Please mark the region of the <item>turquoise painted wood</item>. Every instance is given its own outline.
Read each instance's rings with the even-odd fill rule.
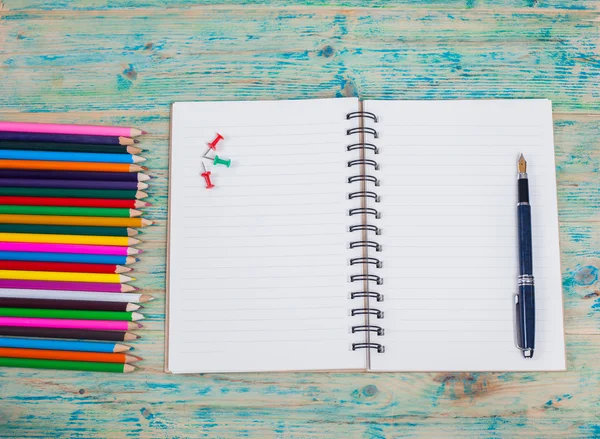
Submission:
[[[148,214],[158,225],[143,231],[143,257],[135,284],[159,299],[147,307],[147,328],[133,353],[144,357],[141,370],[128,376],[83,373],[0,369],[0,437],[83,438],[137,437],[332,438],[600,437],[600,285],[598,275],[600,248],[600,105],[599,2],[591,0],[489,0],[367,1],[351,0],[260,1],[124,0],[5,0],[0,16],[0,119],[134,125],[152,132],[143,140],[148,164],[158,178],[151,182]],[[170,103],[177,100],[284,99],[351,96],[376,99],[430,99],[535,97],[553,99],[568,362],[567,373],[451,373],[375,374],[304,373],[173,376],[162,373],[163,355],[168,124]]]

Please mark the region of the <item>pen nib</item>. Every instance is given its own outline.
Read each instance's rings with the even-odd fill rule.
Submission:
[[[522,153],[520,156],[518,162],[518,171],[521,175],[522,174],[526,173],[527,165],[527,163]]]

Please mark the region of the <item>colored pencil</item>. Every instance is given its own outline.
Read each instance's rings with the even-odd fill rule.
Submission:
[[[81,180],[117,181],[131,181],[135,182],[142,181],[147,181],[151,179],[149,175],[142,173],[132,173],[128,172],[124,173],[114,172],[65,171],[45,170],[33,170],[11,169],[0,169],[0,178],[13,178],[36,179]]]
[[[152,221],[140,218],[126,218],[104,217],[74,216],[33,215],[4,214],[0,214],[0,223],[17,224],[34,224],[57,225],[92,226],[115,227],[124,227],[141,228],[152,224]]]
[[[130,164],[143,162],[147,159],[136,155],[126,154],[114,154],[75,152],[62,151],[14,150],[0,149],[0,159],[7,160],[44,160],[62,162],[82,162],[105,163],[121,163]]]
[[[97,310],[72,310],[28,308],[0,308],[0,317],[31,318],[54,319],[83,320],[130,321],[137,321],[143,319],[143,315],[139,313],[135,312],[95,311]]]
[[[119,274],[129,272],[133,269],[132,268],[113,264],[96,264],[74,263],[44,262],[18,261],[4,260],[0,260],[0,270],[14,270],[37,271],[50,271],[69,272],[92,273],[96,273]]]
[[[64,319],[40,318],[8,317],[0,317],[0,326],[32,327],[45,328],[79,329],[94,330],[117,331],[125,331],[144,327],[138,323],[127,321],[99,320],[86,320]]]
[[[0,260],[25,261],[50,262],[56,262],[92,264],[104,264],[129,265],[138,261],[135,257],[127,256],[104,255],[92,254],[80,254],[58,253],[26,252],[18,252],[0,251]]]
[[[64,235],[42,234],[0,233],[0,242],[16,242],[39,243],[73,244],[96,245],[122,246],[126,247],[140,243],[138,239],[127,237],[95,236],[85,235]]]
[[[101,145],[132,145],[139,142],[131,138],[120,136],[95,136],[79,135],[59,134],[37,133],[1,132],[0,132],[0,141],[16,141],[27,142],[60,143],[88,144]]]
[[[122,218],[128,218],[140,216],[143,212],[132,209],[106,208],[73,207],[51,206],[37,206],[5,205],[0,205],[0,214],[15,215],[46,215],[55,216],[59,215],[68,217],[69,216],[107,217]]]
[[[62,370],[100,372],[123,373],[131,373],[137,368],[129,364],[105,363],[92,362],[72,361],[47,360],[41,359],[11,358],[0,358],[0,367],[7,367]]]
[[[125,302],[111,302],[91,301],[69,300],[47,299],[33,299],[11,298],[0,298],[0,307],[7,308],[26,308],[49,309],[72,310],[95,311],[130,312],[139,310],[141,306],[136,304]]]
[[[0,347],[7,348],[40,349],[46,349],[72,351],[87,352],[119,353],[131,350],[130,346],[116,343],[108,343],[92,341],[73,341],[63,340],[41,339],[17,338],[0,338]]]
[[[129,341],[141,338],[133,333],[122,331],[102,331],[80,330],[57,328],[14,327],[2,326],[0,329],[0,335],[5,336],[30,337],[67,339],[84,340],[119,341]]]
[[[51,350],[12,348],[0,348],[0,358],[42,359],[47,360],[73,361],[129,364],[140,360],[139,357],[121,353],[104,353],[82,352],[71,351]]]
[[[88,320],[66,319],[38,318],[14,317],[0,317],[0,326],[13,327],[28,327],[45,328],[68,329],[96,330],[103,331],[126,331],[134,329],[139,329],[144,326],[140,323],[128,321],[106,320]]]
[[[14,280],[0,279],[0,288],[7,289],[30,289],[49,290],[82,291],[100,292],[125,293],[136,291],[135,287],[126,284],[104,283],[75,282],[59,281],[20,280]]]
[[[100,255],[116,255],[120,256],[129,255],[134,255],[142,252],[134,248],[115,246],[86,245],[76,244],[52,244],[40,243],[18,242],[0,242],[0,251],[15,252],[40,252],[63,253],[91,254]]]
[[[0,178],[0,187],[18,187],[41,188],[85,189],[132,190],[142,190],[147,188],[148,184],[139,182],[113,181],[81,180],[62,180],[22,179]]]
[[[136,155],[141,153],[142,149],[137,147],[126,145],[101,145],[87,144],[65,143],[38,142],[16,141],[0,141],[0,149],[4,150],[55,151],[65,151],[92,153],[115,154],[129,154]]]
[[[5,233],[22,233],[45,234],[59,234],[74,235],[97,236],[118,236],[122,237],[135,236],[138,234],[138,230],[131,228],[103,227],[69,226],[55,225],[9,224],[0,224],[0,232]]]
[[[114,284],[127,283],[136,279],[122,274],[90,273],[59,272],[43,271],[0,270],[0,271],[0,279],[9,280],[24,280],[47,281],[72,282],[93,283],[105,283]]]
[[[149,195],[141,191],[129,190],[108,190],[86,189],[72,189],[50,188],[38,188],[0,187],[0,196],[22,196],[45,197],[83,198],[97,198],[120,199],[143,199]]]
[[[80,135],[93,136],[111,136],[136,137],[146,133],[145,132],[135,128],[109,126],[87,125],[63,124],[40,123],[20,122],[7,122],[0,122],[0,132],[7,132],[37,133],[58,134]]]
[[[138,200],[100,199],[76,198],[53,198],[31,197],[22,197],[0,196],[0,204],[5,205],[21,205],[44,206],[91,207],[116,208],[130,208],[137,209],[147,207],[152,204]]]
[[[54,170],[77,171],[119,172],[139,172],[148,169],[135,164],[111,163],[81,162],[74,162],[31,160],[14,160],[2,159],[0,162],[0,169],[5,169]]]
[[[154,300],[153,296],[135,293],[96,292],[84,291],[45,290],[29,289],[0,289],[0,298],[40,299],[61,300],[91,301],[106,302],[120,302],[145,303]]]

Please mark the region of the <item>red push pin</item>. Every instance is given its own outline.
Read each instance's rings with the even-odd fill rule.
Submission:
[[[216,147],[219,142],[225,138],[220,134],[218,132],[217,135],[215,139],[212,142],[208,143],[209,148],[215,150],[216,150]]]
[[[206,184],[206,188],[209,189],[215,187],[212,183],[210,178],[211,172],[206,170],[204,163],[202,163],[202,164],[204,171],[201,175],[205,180]]]

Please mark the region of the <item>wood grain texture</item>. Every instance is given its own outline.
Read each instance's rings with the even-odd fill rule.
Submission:
[[[146,307],[146,328],[133,353],[143,357],[142,370],[127,376],[52,371],[0,370],[0,437],[74,438],[159,437],[401,438],[600,437],[600,335],[600,178],[600,105],[599,2],[591,0],[525,0],[333,1],[239,1],[231,2],[179,0],[5,0],[0,16],[0,119],[51,122],[135,125],[152,133],[143,140],[148,164],[157,178],[151,182],[148,215],[158,223],[142,232],[144,254],[134,283],[159,299]],[[568,364],[567,373],[259,374],[174,376],[162,374],[163,352],[168,121],[170,103],[176,100],[292,99],[357,95],[369,99],[546,98],[554,102],[555,134]]]

